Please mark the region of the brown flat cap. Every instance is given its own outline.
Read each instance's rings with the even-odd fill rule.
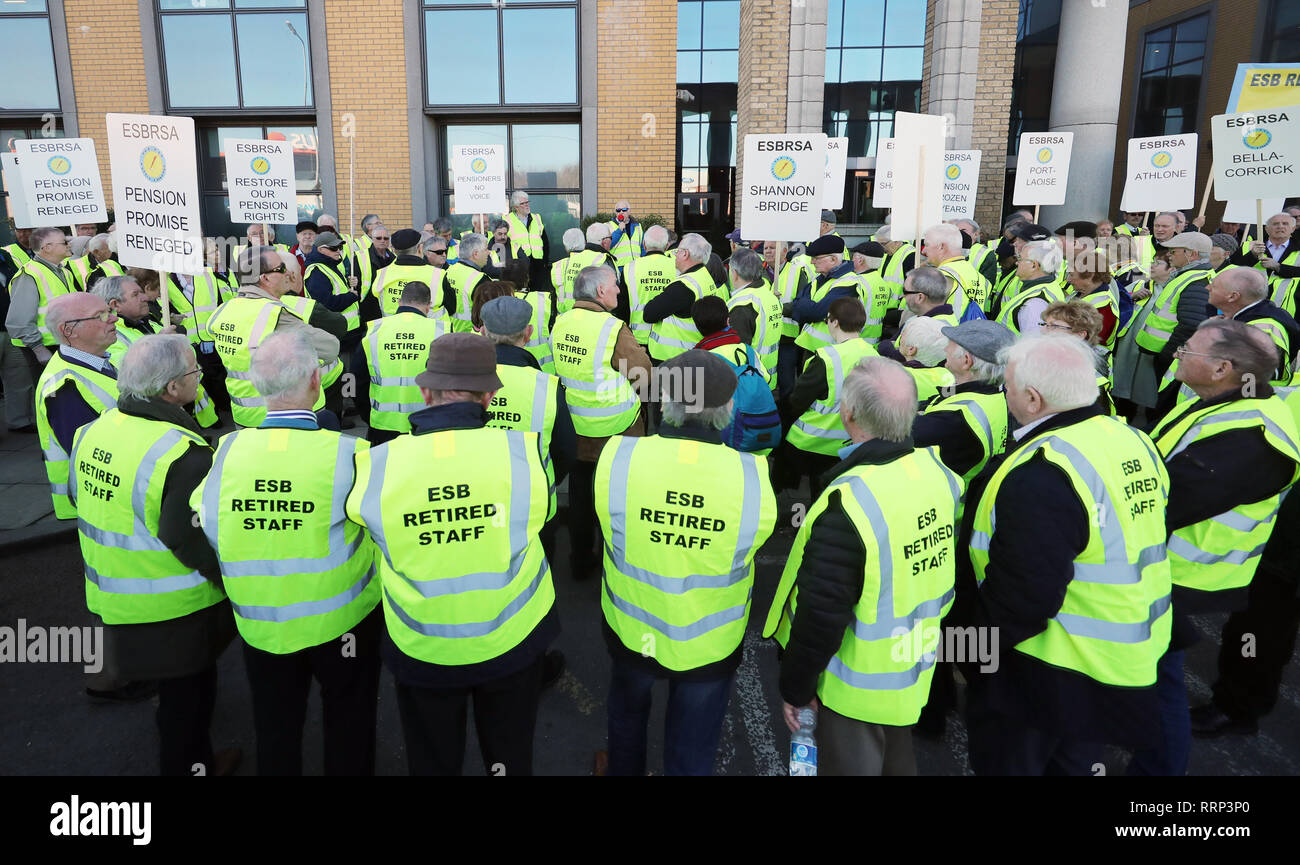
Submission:
[[[496,357],[495,346],[489,338],[473,333],[461,332],[446,334],[435,340],[431,347],[425,370],[416,377],[416,385],[431,390],[451,390],[485,392],[499,390],[503,385],[496,372]]]

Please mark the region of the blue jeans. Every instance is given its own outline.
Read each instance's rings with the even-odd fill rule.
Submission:
[[[665,732],[665,775],[711,775],[728,702],[732,675],[725,678],[701,681],[670,679]],[[614,656],[608,704],[608,775],[644,776],[646,769],[647,731],[655,676]]]
[[[1191,740],[1189,707],[1184,681],[1185,650],[1167,651],[1158,663],[1156,689],[1160,707],[1161,742],[1159,746],[1135,752],[1126,771],[1126,775],[1149,776],[1186,776]]]

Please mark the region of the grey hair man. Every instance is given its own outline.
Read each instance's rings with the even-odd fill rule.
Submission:
[[[1042,312],[1056,299],[1059,288],[1059,271],[1063,257],[1061,247],[1052,239],[1025,241],[1017,257],[1016,273],[1021,282],[1021,288],[1013,299],[1005,304],[998,318],[1019,335],[1037,333]]]
[[[762,256],[751,248],[741,247],[736,250],[728,261],[729,280],[731,285],[731,297],[727,300],[729,324],[743,343],[753,346],[770,375],[775,374],[782,313],[782,305],[766,282],[766,271]]]
[[[1277,369],[1270,378],[1277,383],[1284,383],[1291,378],[1292,360],[1300,343],[1300,327],[1293,317],[1268,297],[1269,283],[1265,273],[1255,268],[1234,267],[1217,274],[1211,282],[1209,290],[1209,303],[1228,319],[1250,324],[1268,334],[1274,343],[1278,354]]]
[[[651,355],[658,361],[666,360],[690,348],[699,341],[700,335],[692,320],[692,309],[696,301],[713,292],[714,280],[706,268],[713,250],[708,241],[698,233],[689,233],[682,237],[673,252],[676,275],[662,291],[644,305],[643,321],[651,325],[649,344]]]
[[[669,236],[668,230],[664,227],[659,225],[655,225],[646,230],[644,236],[644,242],[647,252],[662,252],[667,248]]]
[[[69,254],[67,237],[61,228],[45,227],[32,230],[29,241],[33,254],[31,260],[18,271],[9,284],[10,306],[4,323],[10,338],[21,342],[33,380],[39,377],[41,367],[49,360],[56,341],[46,324],[43,311],[47,309],[52,299],[75,289],[62,264]]]

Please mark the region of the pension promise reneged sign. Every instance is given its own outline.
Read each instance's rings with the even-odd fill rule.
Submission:
[[[818,236],[827,150],[825,134],[745,135],[745,170],[741,222],[745,236],[781,241],[805,241]]]
[[[1213,116],[1211,120],[1214,152],[1214,193],[1217,200],[1261,199],[1300,194],[1300,171],[1296,168],[1300,160],[1300,105],[1273,110]]]
[[[94,141],[88,138],[54,139],[37,138],[14,141],[14,148],[22,166],[18,194],[25,196],[27,223],[14,222],[19,227],[68,226],[77,223],[106,222],[108,219]]]
[[[233,223],[295,224],[298,220],[294,160],[292,143],[286,140],[274,141],[255,139],[226,139],[223,146],[227,174],[230,218]]]
[[[107,114],[106,119],[115,212],[119,259],[122,265],[194,275],[203,271],[203,247],[198,191],[194,123],[189,117],[122,114]]]

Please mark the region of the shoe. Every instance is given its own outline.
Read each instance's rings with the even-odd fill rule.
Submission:
[[[37,428],[35,424],[29,424],[24,426],[11,428],[8,431],[12,433],[33,434],[38,432]]]
[[[85,689],[87,696],[94,700],[110,702],[131,703],[138,702],[152,697],[157,694],[157,684],[153,681],[133,681],[111,690]]]
[[[1252,718],[1234,719],[1224,713],[1215,706],[1209,706],[1211,711],[1207,713],[1193,714],[1191,721],[1191,732],[1199,738],[1216,738],[1226,735],[1254,735],[1258,733],[1258,721]]]
[[[242,749],[234,747],[214,752],[213,759],[213,768],[212,775],[218,777],[232,776],[242,760]]]
[[[542,688],[545,689],[555,684],[564,672],[566,665],[565,655],[560,650],[551,650],[546,653],[544,660]]]

